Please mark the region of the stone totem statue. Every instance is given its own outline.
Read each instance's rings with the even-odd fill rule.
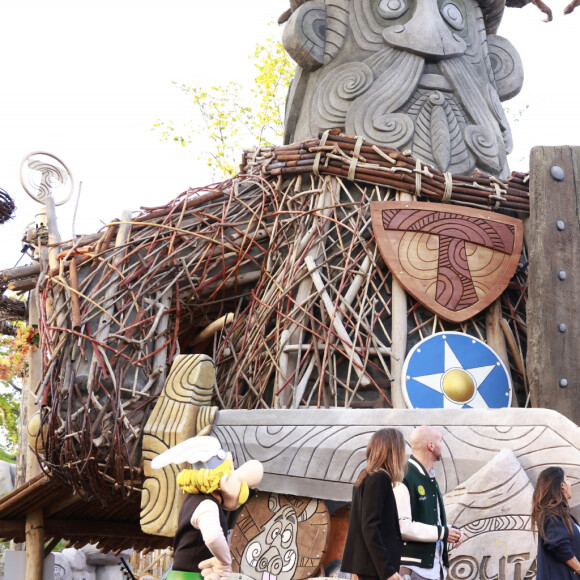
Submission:
[[[509,41],[496,34],[504,9],[504,0],[312,0],[298,3],[284,29],[283,44],[299,67],[290,90],[286,123],[286,143],[301,141],[327,129],[338,127],[350,135],[362,136],[377,144],[411,151],[416,158],[445,172],[470,175],[475,169],[505,179],[509,174],[506,158],[512,147],[511,133],[501,102],[517,95],[523,83],[523,71],[519,55]]]

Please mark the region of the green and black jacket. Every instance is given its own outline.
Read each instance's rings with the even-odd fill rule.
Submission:
[[[448,559],[447,542],[448,530],[443,499],[439,487],[435,478],[430,476],[420,462],[412,456],[408,462],[408,471],[403,481],[404,485],[408,488],[410,497],[412,520],[437,527],[438,539],[444,542],[443,563],[446,568],[449,564]],[[437,542],[423,542],[404,540],[401,561],[401,565],[414,566],[429,569],[433,567]],[[440,514],[440,524],[438,520],[438,503]]]

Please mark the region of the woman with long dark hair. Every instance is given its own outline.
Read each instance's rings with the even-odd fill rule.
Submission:
[[[354,487],[348,529],[341,570],[357,574],[360,580],[402,580],[399,571],[402,543],[397,510],[393,489],[394,484],[403,480],[405,460],[405,444],[403,434],[396,429],[386,428],[375,432],[366,449],[367,464],[358,478]]]
[[[568,501],[571,497],[571,485],[561,467],[550,467],[543,470],[539,475],[533,495],[531,519],[533,528],[539,535],[537,566],[537,580],[557,580],[572,579],[580,575],[580,528],[577,522],[570,512]]]

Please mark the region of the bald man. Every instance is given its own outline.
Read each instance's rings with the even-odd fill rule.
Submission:
[[[447,541],[458,546],[463,539],[463,533],[458,529],[447,525],[443,500],[435,476],[433,468],[434,463],[440,460],[443,440],[439,430],[430,426],[423,425],[412,431],[410,442],[412,454],[408,462],[408,471],[402,483],[394,488],[398,511],[400,528],[403,540],[403,548],[401,560],[401,575],[406,574],[413,580],[441,580],[446,578],[448,565]]]

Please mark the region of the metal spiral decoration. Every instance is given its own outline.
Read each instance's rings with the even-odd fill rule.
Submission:
[[[13,217],[14,210],[16,209],[15,202],[9,195],[6,191],[0,188],[0,224],[4,223]]]

